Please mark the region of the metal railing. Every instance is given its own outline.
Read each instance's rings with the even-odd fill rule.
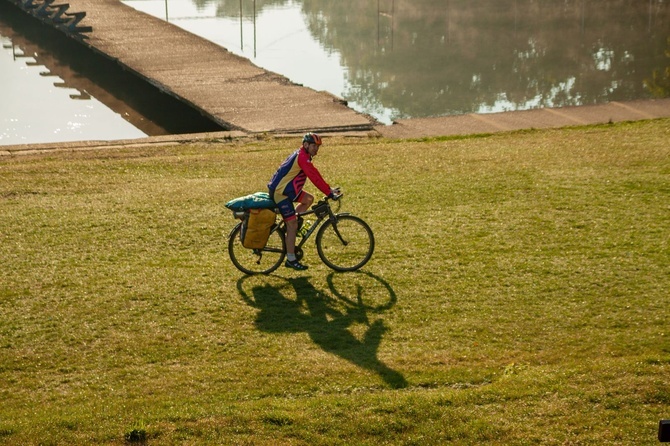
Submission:
[[[86,15],[86,12],[69,12],[70,5],[66,3],[55,4],[55,0],[10,0],[10,1],[29,14],[62,30],[69,33],[84,33],[93,31],[91,26],[80,26],[79,24]]]

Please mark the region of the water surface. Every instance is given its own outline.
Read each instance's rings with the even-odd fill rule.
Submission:
[[[126,0],[126,4],[173,23],[250,59],[256,64],[317,90],[326,90],[349,101],[349,105],[386,123],[398,118],[421,117],[582,105],[650,98],[645,82],[669,65],[670,3],[666,0],[344,0],[328,2],[312,0]]]
[[[8,3],[0,0],[0,145],[30,144],[93,140],[133,139],[148,136],[223,130],[219,126],[204,118],[197,112],[126,71],[113,61],[101,56],[58,31],[43,24]]]
[[[147,135],[85,91],[73,88],[41,62],[38,54],[4,36],[0,27],[0,83],[3,87],[2,100],[0,106],[0,145],[6,145],[44,143],[89,140],[106,140],[138,138]]]

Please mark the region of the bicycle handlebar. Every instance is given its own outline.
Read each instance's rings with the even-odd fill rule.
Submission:
[[[335,201],[339,200],[345,194],[341,191],[341,187],[336,187],[331,189],[331,194],[333,195],[332,197],[329,195],[324,198],[326,199],[331,199]]]

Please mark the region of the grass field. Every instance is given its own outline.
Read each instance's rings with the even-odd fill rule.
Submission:
[[[306,273],[280,269],[275,275],[246,277],[233,268],[226,253],[226,237],[235,222],[222,204],[232,198],[260,190],[299,140],[266,140],[66,153],[0,158],[0,445],[99,444],[398,445],[465,444],[629,445],[657,444],[658,421],[670,415],[670,119],[603,126],[416,141],[329,138],[315,161],[326,179],[346,190],[342,209],[366,219],[378,240],[373,260],[359,273],[337,274],[320,263],[312,241],[306,248]]]

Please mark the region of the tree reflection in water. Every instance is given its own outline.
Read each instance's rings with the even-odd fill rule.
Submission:
[[[199,10],[214,6],[217,17],[235,20],[245,19],[246,26],[254,26],[254,39],[258,39],[258,55],[250,51],[245,55],[260,64],[264,57],[264,41],[274,42],[269,51],[278,51],[276,45],[297,28],[305,25],[322,52],[338,55],[343,68],[344,90],[338,85],[328,91],[348,100],[354,108],[377,117],[391,115],[392,119],[582,105],[650,98],[652,93],[645,85],[653,87],[668,65],[665,53],[670,32],[670,3],[664,0],[418,0],[339,0],[335,2],[312,0],[168,0],[192,2]],[[270,18],[283,8],[300,8],[305,23],[274,23]],[[311,65],[305,42],[299,42],[300,47],[286,50],[301,58],[305,70],[319,71],[320,67]]]

